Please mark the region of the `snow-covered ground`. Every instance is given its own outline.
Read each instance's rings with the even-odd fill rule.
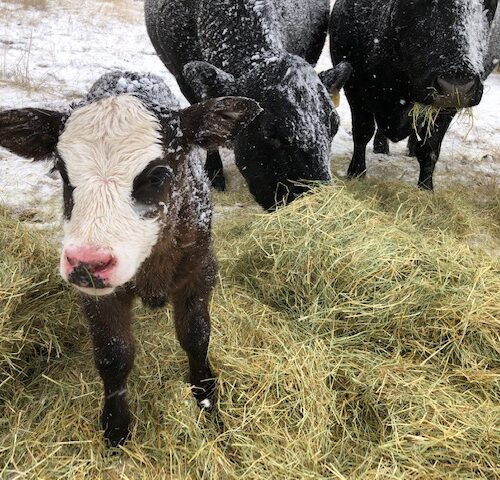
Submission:
[[[157,57],[146,33],[141,0],[82,0],[0,0],[0,108],[35,106],[58,107],[78,97],[104,72],[119,69],[154,72],[164,77],[175,93],[181,97],[177,84]],[[448,133],[436,174],[436,187],[452,183],[474,184],[500,183],[500,75],[492,75],[487,82],[482,103],[475,110],[473,125],[456,122]],[[0,203],[28,218],[56,221],[58,213],[60,182],[57,176],[47,176],[50,166],[45,163],[36,164],[18,158],[0,149]],[[405,144],[392,145],[392,156],[369,154],[368,165],[369,175],[402,180],[416,183],[418,172],[416,160],[405,156]],[[339,109],[342,125],[333,145],[332,154],[333,171],[340,176],[345,175],[352,150],[351,125],[349,108],[344,98]],[[318,65],[318,71],[331,67],[326,47]],[[233,166],[228,171],[229,175],[239,176]],[[225,154],[225,162],[230,165],[232,156]]]

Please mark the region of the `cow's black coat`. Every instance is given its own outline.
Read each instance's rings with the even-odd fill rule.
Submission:
[[[442,107],[433,132],[428,140],[422,133],[419,140],[414,140],[414,152],[420,164],[419,187],[433,189],[432,177],[444,136],[458,108],[477,105],[482,97],[488,33],[497,5],[497,0],[337,0],[332,11],[330,27],[332,59],[336,62],[346,60],[352,64],[353,74],[344,88],[352,111],[354,152],[348,172],[348,176],[360,176],[366,173],[365,154],[366,146],[375,132],[375,120],[381,132],[374,143],[377,151],[388,152],[388,146],[384,136],[393,141],[400,141],[412,133],[412,120],[408,114],[415,102]]]
[[[223,95],[240,95],[258,100],[265,111],[252,125],[238,136],[235,142],[236,163],[245,178],[254,197],[266,209],[272,208],[286,198],[293,199],[305,189],[293,182],[299,180],[330,180],[329,156],[331,141],[338,129],[339,119],[326,89],[340,88],[350,72],[348,65],[341,65],[334,71],[335,75],[327,75],[326,88],[312,67],[319,57],[326,36],[329,11],[328,0],[174,0],[145,0],[146,22],[150,38],[161,59],[176,78],[184,95],[192,103],[211,97]],[[222,189],[225,185],[220,157],[217,152],[211,152],[207,160],[207,169],[214,185]]]

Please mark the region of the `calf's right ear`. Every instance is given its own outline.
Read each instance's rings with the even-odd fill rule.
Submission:
[[[26,108],[3,111],[0,111],[0,146],[5,148],[16,154],[26,158],[31,158],[35,160],[42,160],[48,158],[54,153],[63,124],[65,113],[42,109]]]
[[[208,150],[211,150],[223,145],[237,135],[261,113],[262,109],[256,101],[243,97],[223,97],[206,100],[179,111],[182,133],[187,143],[197,145]]]

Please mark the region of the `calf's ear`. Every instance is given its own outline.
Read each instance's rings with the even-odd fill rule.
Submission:
[[[185,65],[183,71],[184,78],[195,94],[200,100],[204,100],[211,98],[224,96],[235,95],[236,85],[235,79],[232,75],[221,70],[209,63],[201,61],[192,61]]]
[[[14,153],[23,157],[38,160],[46,159],[54,153],[63,123],[64,113],[43,109],[26,108],[3,111],[0,111],[0,146],[4,147]]]
[[[183,136],[188,144],[194,144],[210,150],[223,145],[237,135],[261,113],[262,109],[256,101],[242,97],[222,97],[203,101],[180,111],[180,123]]]
[[[333,102],[337,108],[340,101],[339,93],[349,79],[352,73],[352,67],[349,63],[344,61],[338,64],[333,68],[319,74],[321,80],[330,94]]]

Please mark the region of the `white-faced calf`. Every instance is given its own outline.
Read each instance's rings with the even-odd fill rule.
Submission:
[[[64,236],[60,264],[61,276],[82,292],[83,308],[88,321],[93,342],[96,366],[103,380],[105,400],[102,421],[105,436],[113,446],[124,442],[129,435],[130,414],[126,398],[126,381],[133,364],[134,344],[131,328],[131,306],[135,296],[151,307],[162,307],[168,300],[172,302],[178,340],[188,356],[193,393],[201,407],[209,409],[213,405],[214,377],[207,360],[210,326],[208,307],[216,269],[211,240],[211,210],[208,181],[199,157],[198,147],[214,148],[223,144],[253,120],[261,110],[255,101],[239,97],[228,97],[212,99],[181,110],[168,88],[160,78],[150,75],[116,72],[101,77],[82,101],[61,112],[28,108],[0,112],[0,145],[19,155],[37,160],[53,158],[63,181],[64,211]]]

